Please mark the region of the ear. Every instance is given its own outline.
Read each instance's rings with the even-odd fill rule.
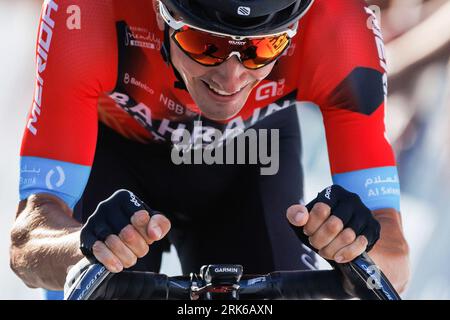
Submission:
[[[152,0],[153,2],[153,8],[155,12],[156,17],[158,26],[161,31],[164,31],[165,23],[161,15],[160,16],[159,7],[159,1],[157,0]]]

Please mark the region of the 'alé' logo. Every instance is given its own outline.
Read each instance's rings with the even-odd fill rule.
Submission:
[[[286,81],[285,79],[281,79],[278,81],[271,81],[265,84],[259,86],[256,91],[255,97],[256,101],[261,101],[278,96],[280,96],[284,94],[285,87]]]

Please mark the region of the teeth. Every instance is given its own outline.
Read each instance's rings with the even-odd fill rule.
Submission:
[[[238,90],[232,93],[229,93],[215,88],[209,84],[208,84],[210,89],[216,93],[220,95],[226,96],[230,96],[235,94],[241,91],[243,89],[241,88]]]

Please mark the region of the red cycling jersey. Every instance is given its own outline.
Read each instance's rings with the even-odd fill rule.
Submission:
[[[152,1],[146,0],[122,1],[118,0],[76,1],[57,0],[45,2],[40,22],[36,53],[37,65],[35,94],[23,140],[21,154],[21,200],[37,192],[50,192],[59,196],[73,207],[84,189],[95,152],[98,120],[124,136],[145,143],[170,140],[171,133],[177,128],[190,129],[199,117],[199,110],[187,91],[175,87],[177,80],[171,67],[165,63],[160,51],[165,35],[158,27]],[[239,127],[247,128],[275,112],[294,105],[296,101],[308,101],[317,105],[323,114],[331,171],[335,182],[359,194],[370,208],[399,207],[399,188],[394,156],[390,145],[385,136],[384,114],[387,91],[386,63],[381,33],[372,13],[362,0],[316,0],[306,15],[301,19],[298,33],[269,76],[255,88],[240,113],[227,121],[219,122],[203,119],[204,125],[222,129]]]

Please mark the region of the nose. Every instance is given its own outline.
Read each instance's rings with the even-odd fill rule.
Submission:
[[[247,76],[247,70],[242,64],[237,56],[233,55],[224,62],[218,66],[214,68],[213,74],[211,80],[222,90],[229,92],[235,92],[242,88],[246,84]]]

